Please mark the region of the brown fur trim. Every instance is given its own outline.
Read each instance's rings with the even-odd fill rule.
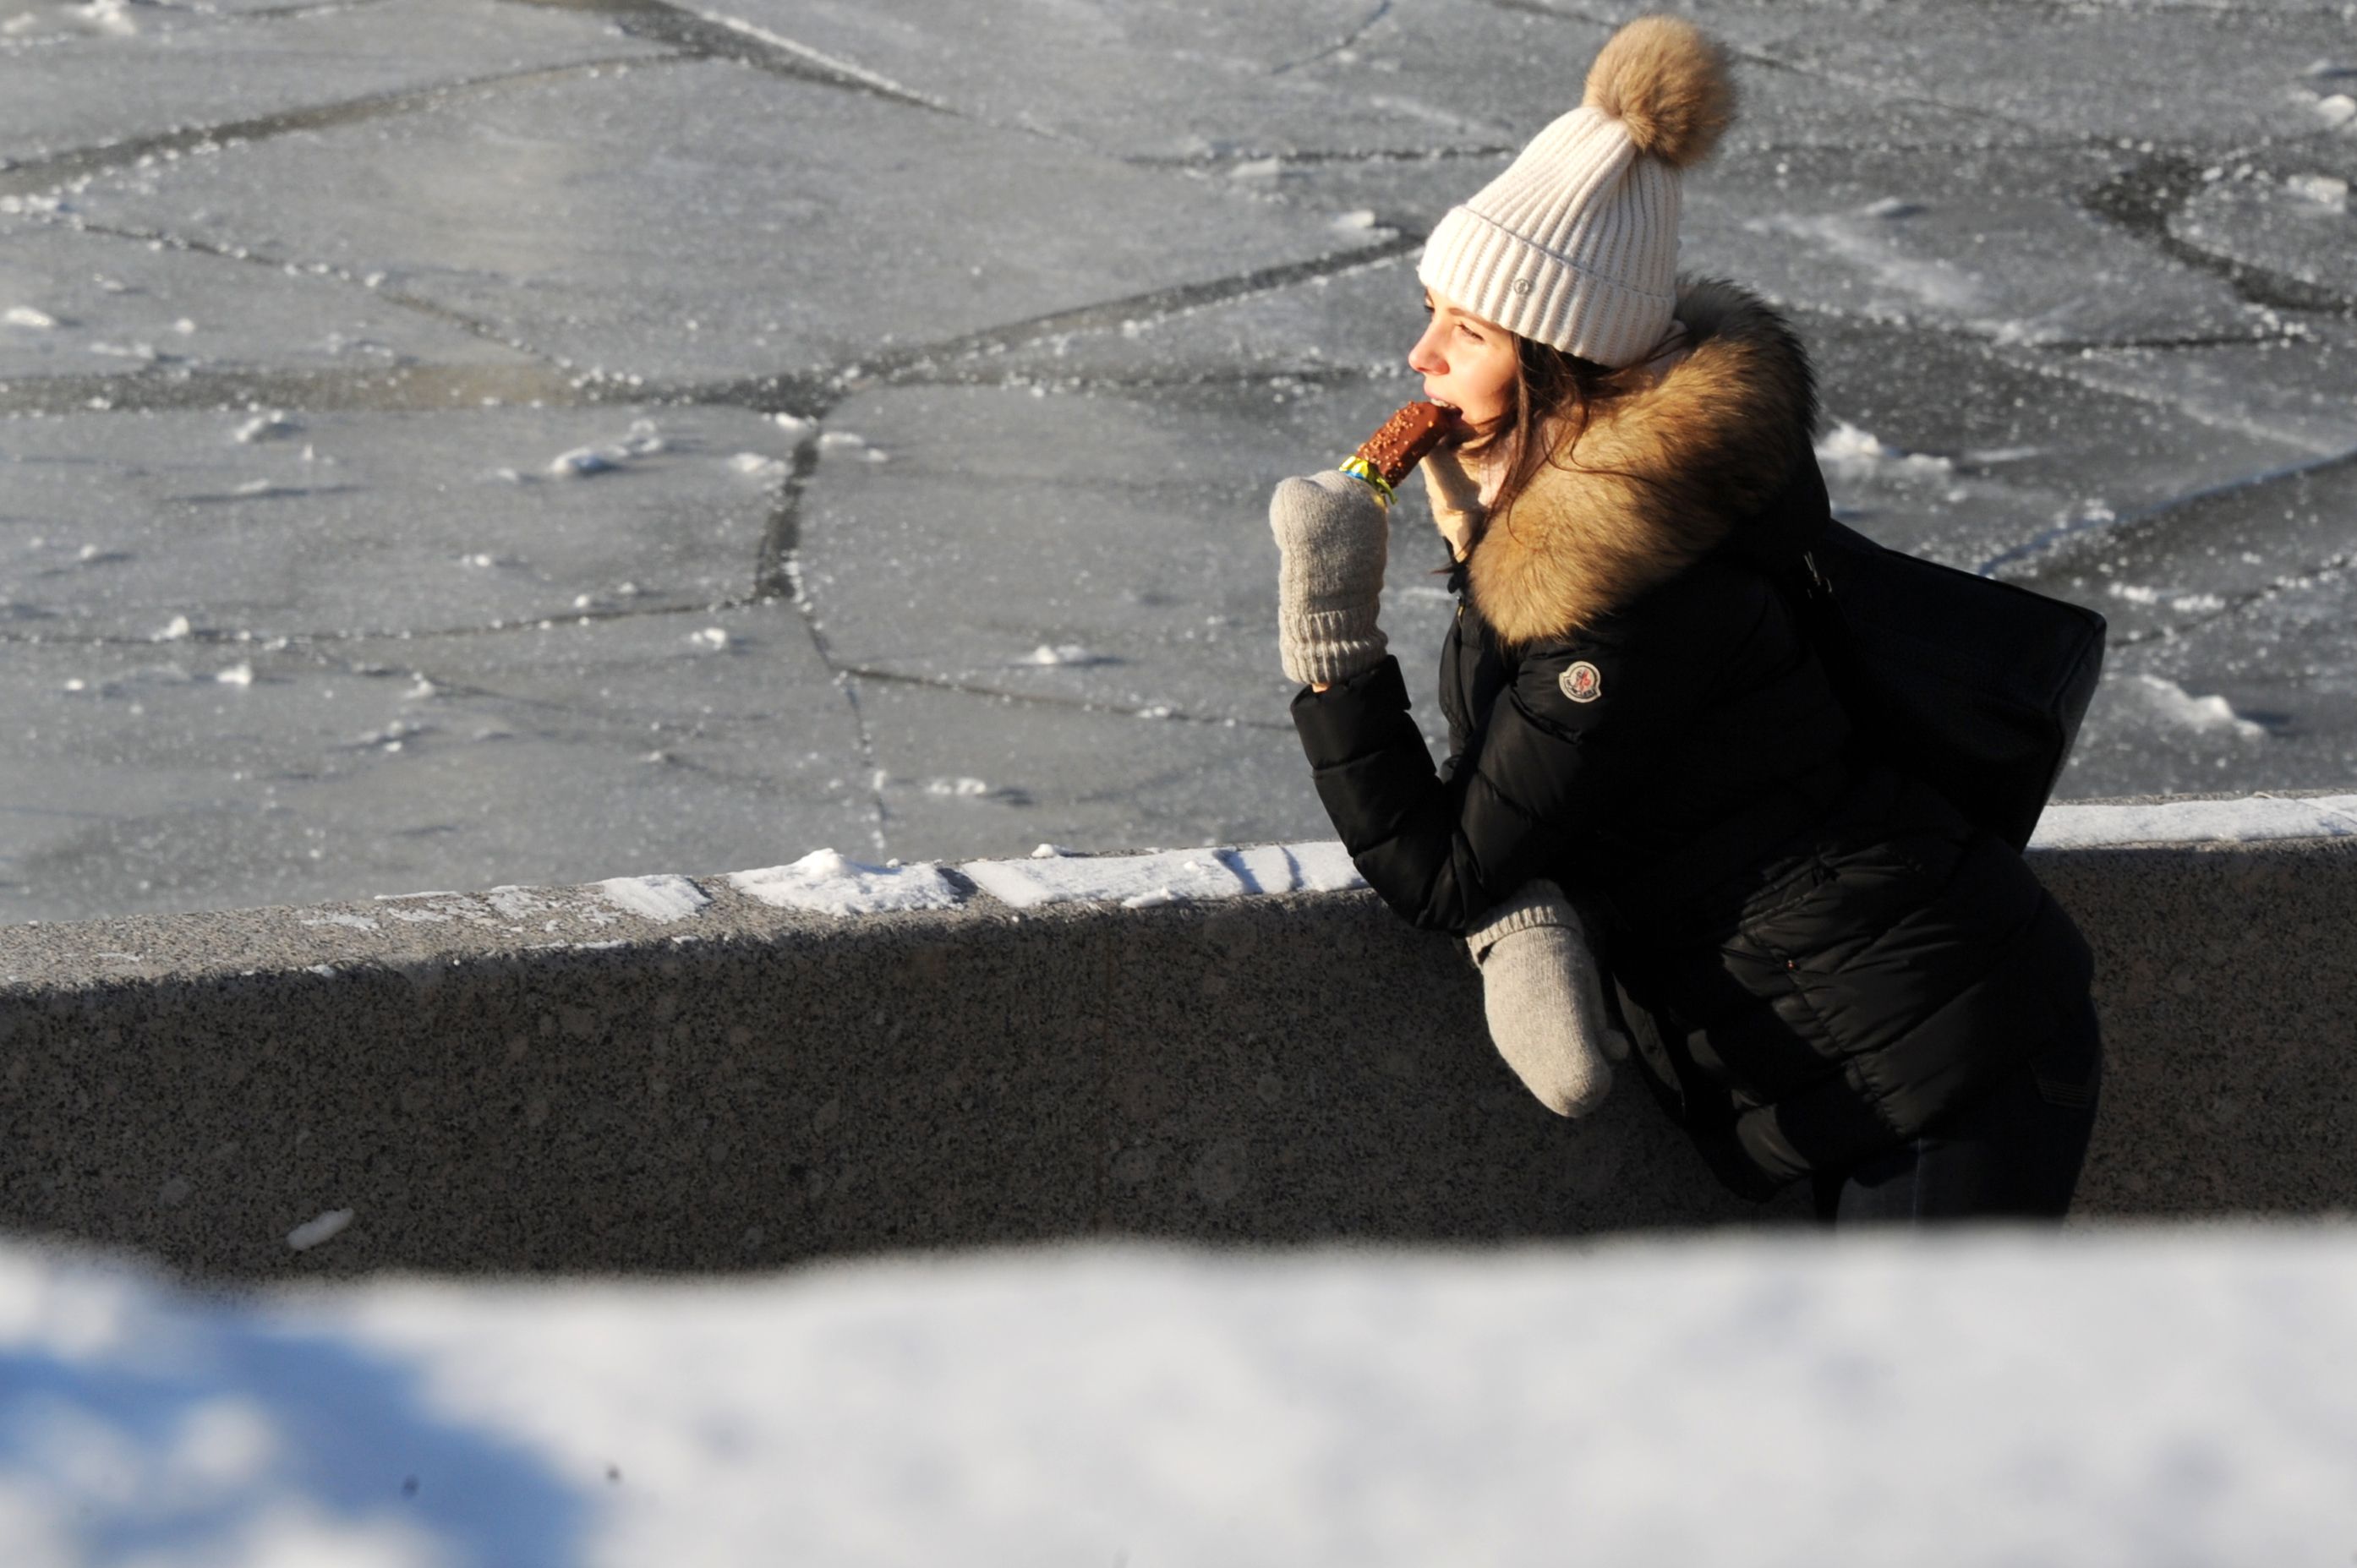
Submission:
[[[1475,608],[1508,645],[1566,637],[1675,575],[1713,549],[1781,489],[1816,423],[1813,381],[1805,352],[1782,318],[1756,296],[1726,283],[1689,280],[1682,284],[1676,315],[1687,329],[1693,351],[1653,383],[1598,404],[1567,455],[1560,450],[1503,516],[1490,518],[1468,564],[1468,585]]]

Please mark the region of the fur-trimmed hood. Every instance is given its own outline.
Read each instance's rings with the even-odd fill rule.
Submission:
[[[1816,415],[1813,379],[1805,351],[1783,318],[1757,296],[1725,282],[1688,279],[1682,280],[1675,317],[1686,328],[1690,352],[1652,384],[1600,406],[1568,454],[1559,453],[1504,514],[1489,519],[1466,564],[1466,581],[1476,610],[1504,642],[1522,645],[1567,635],[1674,577],[1724,542],[1784,489],[1798,461],[1808,460]]]

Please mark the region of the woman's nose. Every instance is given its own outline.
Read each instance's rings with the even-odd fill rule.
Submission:
[[[1411,369],[1426,375],[1446,373],[1446,361],[1439,357],[1433,346],[1434,332],[1428,328],[1411,348],[1407,361]]]

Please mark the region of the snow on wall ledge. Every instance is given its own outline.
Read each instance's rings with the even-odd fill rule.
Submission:
[[[2039,850],[2322,839],[2357,835],[2357,793],[2284,796],[2265,795],[2226,800],[2187,799],[2131,802],[2062,803],[2050,807],[2039,822],[2029,847]]]
[[[2357,1374],[2346,1340],[2357,1303],[2357,1237],[2347,1225],[1930,1238],[1643,1238],[1597,1247],[1220,1253],[1124,1245],[887,1261],[716,1283],[385,1281],[272,1293],[196,1293],[113,1259],[0,1244],[0,1557],[16,1568],[125,1563],[365,1565],[741,1563],[1469,1568],[1535,1563],[2113,1568],[2343,1562],[2357,1533]]]
[[[1303,844],[866,867],[829,852],[730,876],[624,876],[581,887],[425,893],[343,905],[0,929],[0,1228],[130,1244],[210,1273],[271,1275],[403,1269],[715,1270],[890,1249],[1113,1234],[1217,1240],[1452,1240],[1802,1218],[1797,1195],[1759,1209],[1725,1197],[1633,1081],[1575,1124],[1530,1102],[1488,1047],[1475,976],[1454,940],[1408,929],[1366,891],[1335,844]],[[2032,861],[2095,946],[2110,1065],[2082,1208],[2093,1214],[2319,1213],[2357,1208],[2357,980],[2342,953],[2357,907],[2357,795],[2061,805],[2041,824]]]

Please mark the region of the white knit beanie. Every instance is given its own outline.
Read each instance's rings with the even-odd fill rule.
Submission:
[[[1417,271],[1422,284],[1464,311],[1578,357],[1618,369],[1645,357],[1670,328],[1674,300],[1682,169],[1706,157],[1735,114],[1735,90],[1720,48],[1690,23],[1664,16],[1632,20],[1612,36],[1589,69],[1582,104],[1540,133],[1501,176],[1442,219],[1426,242]]]

